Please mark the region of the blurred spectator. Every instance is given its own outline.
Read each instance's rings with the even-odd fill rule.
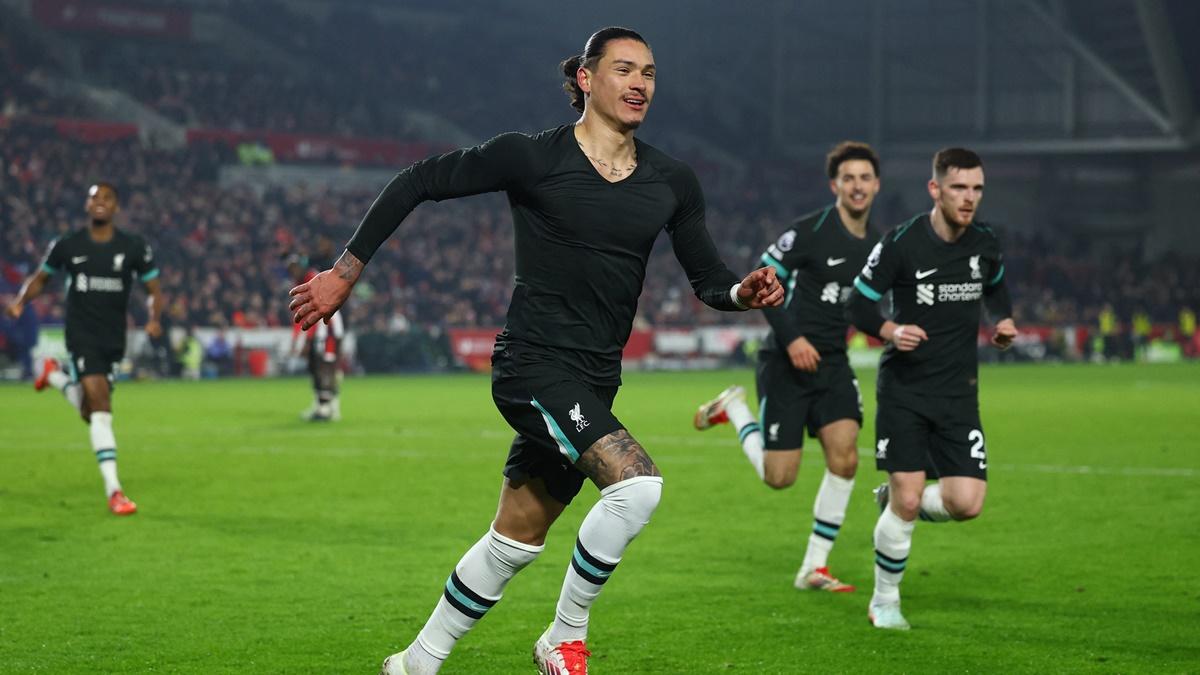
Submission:
[[[234,351],[226,338],[224,330],[219,330],[208,343],[204,350],[204,361],[220,376],[232,375],[234,368]]]
[[[1184,355],[1188,357],[1194,357],[1198,355],[1195,346],[1195,339],[1197,336],[1197,325],[1196,314],[1190,307],[1184,306],[1179,311],[1178,316],[1177,337],[1183,349]]]

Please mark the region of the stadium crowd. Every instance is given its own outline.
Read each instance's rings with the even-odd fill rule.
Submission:
[[[42,255],[50,239],[80,225],[84,191],[93,180],[110,180],[122,190],[123,226],[141,232],[155,245],[168,295],[166,322],[182,327],[252,327],[289,325],[284,294],[291,285],[282,256],[305,253],[316,268],[331,263],[378,189],[346,192],[309,184],[284,188],[219,184],[219,168],[237,160],[230,147],[194,143],[182,150],[152,149],[130,138],[82,142],[63,134],[53,120],[91,115],[83,101],[50,96],[35,83],[44,75],[62,75],[66,70],[19,30],[3,30],[0,41],[0,294],[10,295]],[[230,16],[288,52],[305,54],[305,63],[248,63],[213,45],[76,36],[86,79],[119,88],[183,125],[409,139],[421,135],[395,111],[407,108],[435,110],[478,137],[499,128],[538,129],[561,123],[563,102],[553,86],[531,90],[522,73],[540,72],[545,64],[524,63],[522,52],[512,55],[521,66],[480,72],[444,48],[461,28],[381,21],[360,9],[339,6],[322,22],[269,0],[233,6]],[[385,245],[347,310],[349,325],[357,330],[388,333],[502,325],[514,275],[511,224],[504,198],[492,195],[419,209]],[[1171,254],[1151,262],[1138,253],[1117,255],[1059,231],[1052,237],[1001,228],[1008,253],[1017,319],[1022,324],[1107,326],[1114,333],[1138,318],[1173,325],[1183,309],[1200,307],[1200,266]],[[809,192],[797,191],[789,169],[763,165],[734,182],[706,181],[709,228],[730,267],[741,270],[757,266],[759,255],[797,213],[829,199],[817,181]],[[653,251],[635,327],[692,326],[728,322],[728,317],[704,309],[694,297],[663,236]],[[486,97],[461,97],[463,91],[519,91],[535,97],[525,106],[494,106]],[[35,304],[42,322],[60,322],[64,307],[53,292]],[[876,206],[879,223],[908,215],[886,199]],[[356,34],[356,49],[351,56],[333,35]],[[688,112],[665,111],[686,128]],[[395,51],[397,39],[422,48]],[[416,53],[435,63],[411,61]],[[740,320],[763,323],[757,314]]]
[[[125,92],[174,121],[189,126],[236,130],[261,130],[410,140],[422,137],[404,110],[438,111],[438,116],[471,133],[487,133],[497,128],[534,129],[552,125],[549,105],[532,105],[511,111],[507,119],[483,97],[461,97],[460,92],[524,87],[525,79],[520,73],[541,71],[547,81],[555,75],[554,63],[524,64],[521,52],[513,53],[511,68],[481,70],[446,47],[466,41],[461,28],[381,20],[360,8],[339,5],[323,20],[295,12],[280,2],[268,1],[233,4],[228,17],[295,58],[267,59],[233,53],[224,45],[140,39],[112,40],[101,37],[77,37],[87,78]],[[504,47],[498,36],[492,44],[475,45],[483,51],[500,52]],[[355,50],[347,50],[341,36],[355,35]],[[551,84],[543,97],[556,96]]]
[[[316,186],[258,189],[248,186],[218,187],[217,172],[224,150],[201,144],[185,151],[145,150],[133,139],[85,144],[60,137],[49,125],[11,120],[0,131],[0,186],[5,197],[0,205],[0,262],[3,266],[3,292],[10,293],[41,255],[50,239],[80,225],[84,190],[95,179],[114,180],[122,191],[123,226],[141,232],[155,245],[169,297],[167,316],[179,326],[286,326],[288,318],[283,297],[290,284],[281,256],[292,251],[307,254],[316,266],[330,263],[375,195],[373,191],[337,192]],[[415,326],[501,326],[513,279],[511,222],[503,198],[492,195],[419,209],[378,254],[348,313],[351,326],[396,332]],[[1019,321],[1025,324],[1094,324],[1106,303],[1124,320],[1141,309],[1155,322],[1174,322],[1181,307],[1200,307],[1200,269],[1174,255],[1146,263],[1137,256],[1089,252],[1088,242],[1058,233],[1053,237],[1004,232]],[[709,226],[730,267],[749,268],[792,215],[778,202],[753,193],[726,191],[709,196]],[[726,316],[701,310],[678,266],[669,261],[670,243],[663,237],[653,253],[637,322],[643,326],[693,325],[726,321]],[[44,321],[60,320],[62,305],[51,295],[37,304]]]

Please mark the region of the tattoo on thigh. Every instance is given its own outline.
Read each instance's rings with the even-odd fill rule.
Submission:
[[[621,429],[598,440],[582,454],[576,463],[576,467],[596,483],[598,487],[603,488],[629,478],[640,476],[661,476],[657,467],[640,444],[629,435],[628,431]]]

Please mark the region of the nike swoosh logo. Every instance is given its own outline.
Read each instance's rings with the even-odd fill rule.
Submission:
[[[72,264],[78,264],[86,261],[88,256],[78,256],[71,259]]]
[[[917,270],[914,274],[915,278],[919,280],[927,277],[937,272],[937,267],[929,270]]]
[[[987,466],[986,462],[980,461],[979,464],[979,468],[982,470],[986,470]]]
[[[831,257],[827,259],[827,265],[831,267],[839,265],[845,262],[847,258],[838,258],[836,259]]]

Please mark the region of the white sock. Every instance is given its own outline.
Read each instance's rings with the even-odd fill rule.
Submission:
[[[810,571],[827,566],[828,557],[844,519],[847,507],[854,484],[854,478],[847,479],[836,475],[826,470],[814,503],[814,525],[802,567],[803,570]]]
[[[586,639],[590,608],[619,562],[627,546],[647,524],[661,498],[662,478],[655,476],[639,476],[616,483],[602,490],[600,499],[589,512],[580,528],[571,562],[567,569],[556,611],[556,615],[547,637],[551,644]]]
[[[920,520],[931,522],[945,522],[953,519],[946,508],[942,498],[941,483],[934,483],[926,486],[923,491],[921,501],[919,516]]]
[[[110,496],[115,492],[122,489],[117,474],[115,437],[112,428],[112,412],[93,412],[90,416],[90,438],[105,485],[106,496]]]
[[[408,675],[435,675],[439,670],[445,659],[431,654],[423,648],[418,641],[413,641],[405,651],[403,667]]]
[[[68,403],[79,412],[82,402],[82,386],[78,383],[68,382],[61,390]]]
[[[902,579],[911,547],[911,538],[916,521],[905,521],[893,512],[889,506],[882,511],[874,532],[874,540],[876,557],[875,574],[875,588],[871,603],[875,604],[900,602],[899,585]]]
[[[758,420],[753,414],[744,400],[739,397],[727,403],[725,410],[730,422],[736,430],[744,453],[761,481],[765,474],[764,463],[764,443],[760,425]]]
[[[469,631],[500,598],[508,581],[538,556],[545,547],[526,544],[506,537],[490,529],[460,560],[446,585],[434,611],[410,647],[406,667],[411,675],[435,674],[458,640]]]
[[[71,382],[71,377],[61,370],[55,370],[48,375],[47,380],[49,385],[60,391]]]

